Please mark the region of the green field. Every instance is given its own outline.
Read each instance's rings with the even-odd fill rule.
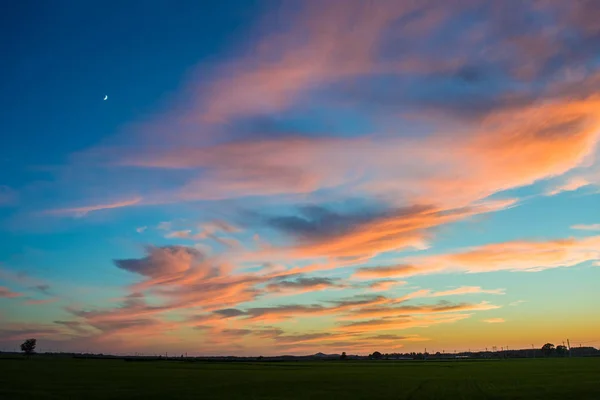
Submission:
[[[122,360],[91,360],[35,356],[30,359],[0,359],[0,399],[164,399],[168,398],[197,399],[600,399],[600,358],[592,358],[430,362],[352,361],[256,363],[179,362],[173,361],[141,362],[126,362]]]

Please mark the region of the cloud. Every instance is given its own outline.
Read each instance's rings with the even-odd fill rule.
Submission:
[[[85,334],[90,332],[86,329],[85,325],[80,322],[76,321],[65,321],[57,320],[53,323],[66,327],[72,331],[79,334]]]
[[[137,198],[130,199],[112,203],[92,205],[80,207],[48,210],[44,213],[54,215],[71,215],[77,217],[82,217],[92,212],[103,210],[119,208],[132,206],[138,204],[143,200],[139,197]]]
[[[218,310],[214,311],[214,313],[220,315],[224,318],[236,317],[244,315],[246,315],[246,312],[236,309],[221,309],[223,310]]]
[[[59,300],[58,298],[50,298],[46,299],[30,299],[25,301],[24,304],[29,305],[40,305],[47,304],[55,302]]]
[[[136,232],[140,233],[140,234],[146,231],[147,230],[147,226],[144,226],[136,228]]]
[[[266,286],[266,290],[270,292],[303,292],[307,291],[309,292],[326,289],[337,288],[343,288],[347,286],[342,284],[335,279],[322,277],[301,277],[291,280],[279,280],[269,284]]]
[[[150,246],[146,248],[147,256],[137,259],[115,260],[115,265],[120,268],[141,275],[147,279],[133,285],[131,289],[135,291],[145,291],[149,290],[162,297],[171,300],[164,306],[164,310],[169,310],[197,306],[221,308],[255,298],[260,292],[253,287],[258,283],[265,282],[269,278],[243,274],[237,275],[232,273],[230,266],[218,263],[193,247],[179,246],[172,246],[156,247]]]
[[[252,333],[253,331],[249,329],[225,329],[219,332],[219,333],[226,336],[237,337],[242,336],[246,336]]]
[[[50,285],[48,284],[39,284],[41,285],[36,285],[34,288],[40,292],[46,295],[51,295],[50,290]]]
[[[380,195],[404,204],[429,204],[443,199],[442,209],[461,207],[498,192],[530,184],[543,179],[560,175],[577,166],[592,150],[598,138],[599,118],[592,112],[599,106],[598,98],[592,96],[582,99],[558,99],[517,109],[494,111],[482,120],[464,127],[458,132],[441,132],[423,137],[370,135],[353,138],[320,137],[316,138],[288,137],[274,139],[240,140],[209,146],[179,148],[129,155],[118,162],[122,165],[152,168],[198,170],[197,178],[190,181],[172,198],[180,200],[219,199],[253,196],[308,193],[321,189],[347,186],[370,195]],[[547,156],[560,150],[562,157]],[[448,149],[442,154],[434,150],[441,147]],[[461,191],[456,190],[456,181],[461,181]]]
[[[454,323],[469,318],[471,314],[431,314],[433,315],[411,316],[403,316],[392,318],[386,318],[366,320],[354,322],[344,323],[337,328],[343,331],[368,332],[392,331],[408,329],[418,327],[424,328],[439,324],[450,323]]]
[[[343,234],[350,230],[353,226],[366,223],[383,216],[382,213],[362,209],[354,213],[342,214],[320,206],[305,206],[298,209],[300,215],[282,216],[267,218],[267,224],[281,231],[303,238],[326,238]],[[418,210],[410,209],[397,211],[398,215],[409,214]]]
[[[453,304],[448,302],[443,301],[433,305],[411,305],[389,306],[384,306],[364,308],[348,313],[341,318],[354,320],[367,318],[384,317],[390,317],[418,315],[425,314],[448,313],[471,311],[481,311],[501,308],[488,302],[482,302],[474,304],[464,303]]]
[[[40,290],[40,288],[46,288],[47,284],[46,282],[35,277],[25,271],[15,271],[7,268],[3,268],[0,264],[0,279],[10,282],[15,283],[22,286],[26,286],[35,288],[36,290]]]
[[[514,201],[500,201],[464,208],[447,210],[417,206],[395,211],[383,216],[378,217],[363,223],[350,224],[346,232],[322,237],[317,236],[298,243],[291,251],[297,257],[316,257],[323,256],[336,257],[340,259],[364,259],[385,252],[409,248],[423,249],[427,247],[427,239],[431,236],[430,229],[476,215],[497,210],[511,205]]]
[[[389,300],[383,296],[361,296],[350,299],[330,301],[330,306],[319,304],[291,304],[266,307],[251,307],[244,310],[232,309],[218,310],[214,313],[226,318],[237,317],[242,317],[247,320],[262,320],[277,321],[309,315],[329,315],[366,306],[388,302]]]
[[[208,235],[209,234],[213,235],[219,233],[237,233],[242,231],[242,229],[226,221],[220,220],[214,220],[199,225],[198,228],[204,233]]]
[[[507,97],[510,101],[524,92],[530,100],[537,94],[534,90],[517,90],[511,83],[530,82],[535,79],[545,81],[565,74],[567,82],[573,80],[570,72],[592,60],[600,46],[594,39],[598,30],[586,15],[597,15],[595,7],[586,2],[569,5],[552,2],[532,5],[521,3],[507,2],[483,8],[477,2],[461,1],[429,1],[425,3],[367,3],[360,1],[349,1],[342,3],[327,3],[307,1],[298,7],[281,7],[276,15],[269,15],[271,25],[284,24],[286,30],[277,30],[251,43],[252,51],[241,57],[217,66],[217,72],[207,84],[195,90],[200,93],[192,111],[186,112],[186,120],[203,121],[213,123],[230,122],[246,117],[276,113],[305,103],[312,93],[325,86],[351,86],[347,82],[381,75],[397,78],[401,84],[404,76],[434,81],[447,76],[467,86],[449,94],[457,98],[446,102],[449,108],[460,102],[464,109],[481,106],[489,92],[497,93],[496,85],[517,93]],[[475,29],[471,24],[461,24],[458,30],[452,22],[461,21],[476,13],[486,22],[485,28]],[[542,29],[535,20],[551,20],[558,29]],[[405,84],[398,93],[410,92],[410,86]],[[472,89],[487,83],[488,91]],[[402,52],[393,51],[398,46],[402,46]],[[443,45],[438,44],[440,36],[444,38]]]
[[[417,273],[421,270],[418,267],[410,265],[396,265],[394,266],[364,267],[358,269],[353,275],[353,277],[364,279],[380,278],[387,277],[400,277],[409,276]]]
[[[578,166],[594,147],[600,131],[600,118],[593,112],[600,103],[596,96],[582,99],[552,101],[515,110],[503,110],[491,113],[471,128],[467,127],[460,133],[447,132],[421,137],[382,137],[370,136],[354,138],[287,138],[267,140],[237,141],[206,147],[169,150],[163,154],[141,154],[136,158],[130,156],[122,163],[146,167],[199,169],[203,173],[184,187],[177,197],[182,200],[212,199],[306,193],[337,188],[340,197],[348,190],[358,191],[368,196],[377,196],[389,203],[383,212],[370,215],[334,213],[321,207],[302,211],[304,215],[273,217],[268,224],[299,237],[300,242],[295,251],[298,255],[309,256],[362,257],[407,247],[422,247],[426,245],[429,229],[473,216],[504,209],[515,205],[515,199],[491,202],[481,200],[493,194],[531,184],[537,181],[562,174]],[[442,154],[434,149],[446,148]]]
[[[322,315],[328,315],[340,320],[354,320],[375,317],[396,317],[400,316],[407,317],[415,315],[488,310],[500,308],[498,306],[485,302],[473,304],[469,303],[459,303],[455,304],[443,301],[433,305],[410,305],[404,304],[407,300],[419,297],[423,297],[431,291],[421,291],[396,299],[392,299],[381,296],[367,296],[351,299],[330,301],[325,304],[290,304],[266,307],[252,307],[244,310],[236,309],[227,309],[215,311],[219,318],[240,318],[240,321],[280,321],[302,317],[306,317]],[[210,317],[203,317],[202,320]]]
[[[188,239],[192,239],[191,230],[179,230],[181,231],[176,231],[170,232],[165,235],[165,238],[171,238]]]
[[[518,300],[514,301],[508,304],[510,306],[517,306],[521,304],[527,302],[524,300]]]
[[[296,348],[322,342],[330,346],[369,346],[392,337],[391,331],[459,321],[478,311],[499,307],[487,302],[411,304],[411,300],[475,294],[503,295],[504,290],[469,286],[439,291],[424,289],[396,298],[380,296],[332,299],[295,304],[254,302],[271,293],[294,294],[312,290],[361,289],[369,293],[405,283],[391,279],[424,274],[533,271],[599,261],[599,237],[509,241],[427,255],[403,256],[392,252],[430,247],[440,227],[520,205],[519,198],[502,198],[503,192],[546,181],[561,182],[550,194],[577,189],[594,180],[588,177],[566,179],[594,157],[600,132],[600,76],[592,63],[599,51],[597,8],[590,2],[543,1],[530,4],[508,1],[482,7],[479,2],[455,0],[418,2],[333,2],[309,1],[281,7],[258,28],[260,39],[247,34],[248,51],[199,71],[204,78],[184,87],[185,104],[143,124],[143,132],[109,140],[111,147],[91,149],[73,157],[72,174],[60,192],[83,187],[96,194],[104,190],[122,201],[106,204],[93,199],[81,203],[93,205],[49,210],[48,214],[83,216],[101,209],[202,200],[201,206],[208,216],[233,215],[242,208],[260,217],[239,227],[224,219],[182,228],[169,221],[157,226],[169,238],[211,241],[228,250],[218,255],[185,246],[149,246],[140,257],[114,260],[115,265],[136,279],[120,303],[105,303],[101,308],[69,307],[74,321],[56,321],[61,331],[115,337],[155,336],[190,326],[203,326],[201,336],[221,331],[229,343],[256,337]],[[261,330],[252,325],[323,316],[334,325],[329,332],[291,332],[288,325]],[[319,276],[317,270],[355,267],[354,282]],[[380,255],[391,264],[366,267],[360,263]],[[124,195],[116,181],[126,181],[125,191],[142,194],[133,199]],[[362,203],[352,208],[348,202],[358,197]],[[245,240],[254,234],[257,239],[246,246]],[[218,336],[209,343],[220,349]],[[0,186],[0,205],[6,188]]]
[[[484,322],[487,323],[502,323],[507,322],[502,318],[490,318],[488,319],[481,320]]]
[[[405,281],[393,280],[378,280],[380,281],[375,281],[368,284],[369,288],[375,291],[384,291],[389,290],[393,287],[407,284],[407,282]]]
[[[164,222],[160,222],[157,226],[157,229],[162,230],[171,230],[172,228],[172,222],[166,221],[162,221]]]
[[[121,304],[98,309],[87,309],[79,307],[68,307],[68,311],[80,320],[83,327],[98,331],[113,338],[138,334],[150,338],[192,324],[204,323],[217,324],[219,319],[232,316],[223,311],[194,318],[186,322],[176,322],[164,316],[168,313],[200,309],[204,311],[221,310],[226,307],[253,300],[261,292],[254,286],[271,278],[232,274],[229,268],[217,265],[214,260],[210,259],[194,248],[182,246],[170,246],[158,247],[148,246],[146,250],[146,256],[135,259],[114,260],[115,265],[119,268],[136,274],[143,279],[129,287],[130,293],[124,297]],[[157,304],[151,304],[146,300],[150,295]]]
[[[199,251],[193,248],[181,246],[177,246],[151,247],[146,248],[148,255],[141,259],[131,259],[115,260],[115,265],[124,270],[152,278],[169,277],[174,275],[183,274],[191,270],[202,262],[204,257]]]
[[[24,295],[21,293],[11,291],[10,289],[6,287],[0,286],[0,298],[11,298],[20,297]]]
[[[79,320],[65,322],[61,325],[71,324],[71,328],[77,326],[81,330],[90,331],[97,339],[105,341],[109,339],[128,337],[151,337],[163,335],[167,332],[176,329],[180,325],[176,323],[158,318],[157,314],[168,311],[170,307],[160,306],[151,306],[145,300],[144,295],[137,293],[132,293],[126,297],[122,304],[117,307],[100,310],[87,310],[69,306],[65,309]]]
[[[591,184],[587,179],[580,177],[573,177],[568,180],[563,184],[550,189],[547,193],[549,196],[560,194],[558,193],[574,191],[587,186]]]
[[[0,328],[0,341],[7,341],[22,340],[25,338],[32,337],[39,338],[53,337],[59,336],[61,332],[54,327],[48,325],[40,324],[7,323]]]
[[[552,268],[566,267],[573,266],[588,261],[595,261],[600,259],[600,235],[577,239],[572,238],[543,241],[514,241],[490,244],[451,253],[438,255],[404,258],[411,264],[405,265],[388,266],[357,269],[355,276],[361,278],[367,278],[389,276],[399,277],[456,272],[471,273],[479,273],[497,271],[525,271],[534,272]]]
[[[236,118],[279,111],[298,101],[302,94],[327,83],[369,72],[374,68],[373,51],[378,46],[382,34],[396,19],[411,13],[426,13],[427,9],[415,5],[401,4],[368,4],[360,2],[349,2],[342,4],[315,2],[307,2],[291,10],[285,7],[281,14],[291,13],[285,19],[286,30],[266,37],[253,46],[252,55],[220,66],[220,78],[213,82],[205,89],[206,97],[199,99],[200,119],[210,122],[225,122]],[[426,68],[427,64],[423,63],[420,68]]]
[[[505,295],[505,289],[483,289],[478,286],[465,286],[445,291],[433,292],[426,297],[438,297],[458,295],[471,294],[494,294]]]
[[[571,226],[571,229],[578,230],[596,231],[600,231],[600,224],[579,224]]]

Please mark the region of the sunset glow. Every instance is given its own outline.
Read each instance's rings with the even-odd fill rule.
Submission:
[[[82,10],[44,5],[42,10],[20,9],[24,23],[4,27],[23,42],[7,52],[9,66],[3,69],[0,168],[0,350],[15,350],[24,339],[37,337],[39,350],[142,354],[252,355],[395,352],[540,347],[548,341],[600,346],[600,44],[600,9],[582,1],[281,1],[189,3],[166,19],[161,8],[125,2],[120,10],[85,11],[90,20],[80,18]],[[53,16],[53,25],[39,24],[40,13]]]

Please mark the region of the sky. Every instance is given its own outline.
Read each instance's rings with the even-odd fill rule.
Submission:
[[[16,1],[0,17],[0,134],[0,350],[14,350],[28,337],[38,338],[38,350],[128,354],[251,355],[440,351],[541,347],[545,343],[600,346],[600,206],[600,4],[592,0],[487,1],[465,0],[389,1],[179,1],[60,1]]]

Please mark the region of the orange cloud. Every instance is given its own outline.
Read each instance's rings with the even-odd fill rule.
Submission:
[[[545,241],[515,241],[488,245],[468,251],[451,254],[437,258],[433,257],[426,261],[433,262],[439,262],[449,269],[465,270],[467,272],[481,272],[502,270],[517,271],[539,271],[545,269],[572,266],[583,262],[596,260],[600,258],[600,235],[579,239],[561,239]]]
[[[366,258],[388,251],[397,250],[410,247],[417,248],[427,248],[426,242],[430,235],[428,229],[476,215],[493,211],[504,208],[515,202],[511,200],[504,201],[490,202],[458,209],[438,209],[431,207],[415,207],[404,210],[400,210],[364,223],[355,223],[348,232],[313,240],[307,239],[306,244],[300,243],[291,252],[297,257],[313,257],[326,256],[357,261]],[[383,274],[371,277],[385,277],[390,275]]]
[[[417,138],[395,137],[326,138],[312,139],[291,138],[232,142],[208,147],[178,149],[160,154],[141,154],[122,161],[127,165],[168,168],[202,168],[201,176],[185,185],[175,197],[183,200],[233,198],[238,197],[309,193],[326,188],[336,189],[339,195],[357,191],[388,201],[389,210],[385,214],[366,221],[348,221],[351,226],[340,234],[305,239],[291,249],[294,257],[310,257],[367,258],[376,254],[408,247],[424,248],[432,228],[484,213],[507,208],[516,205],[515,199],[494,202],[482,200],[496,193],[531,184],[537,181],[561,175],[579,165],[594,149],[600,130],[600,118],[595,111],[600,107],[599,97],[592,96],[581,99],[561,99],[520,108],[491,112],[459,133],[445,132]],[[406,208],[406,204],[422,205]]]
[[[387,277],[398,277],[409,276],[415,274],[419,274],[420,268],[416,266],[406,265],[396,265],[394,266],[366,267],[360,268],[353,274],[353,277],[364,279],[380,278]]]
[[[466,303],[454,304],[444,302],[434,305],[412,305],[390,306],[388,307],[384,306],[368,308],[363,308],[340,317],[340,319],[359,319],[381,317],[388,317],[407,316],[425,314],[448,313],[471,311],[479,311],[496,309],[501,307],[484,301],[477,304],[470,304]]]
[[[393,280],[378,280],[380,281],[375,281],[369,284],[368,285],[369,288],[375,291],[385,291],[389,290],[393,287],[407,284],[407,282],[405,281]]]
[[[484,322],[489,323],[503,323],[506,321],[502,318],[490,318],[488,319],[481,320]]]
[[[600,235],[578,239],[573,238],[544,241],[515,241],[485,245],[460,252],[439,255],[407,258],[409,266],[404,265],[368,268],[360,268],[354,275],[358,277],[367,278],[375,276],[388,276],[403,277],[416,275],[452,272],[465,272],[469,273],[499,271],[540,271],[546,269],[572,266],[588,261],[595,261],[600,259]]]
[[[437,324],[452,323],[469,318],[472,314],[430,314],[432,315],[410,316],[404,316],[393,318],[387,318],[368,320],[348,323],[337,328],[341,331],[363,332],[382,331],[395,331],[413,328],[417,327],[426,328]]]
[[[473,294],[498,294],[502,295],[505,294],[505,289],[483,289],[478,286],[465,286],[454,289],[445,291],[434,292],[430,293],[427,297],[439,297],[456,295]]]

